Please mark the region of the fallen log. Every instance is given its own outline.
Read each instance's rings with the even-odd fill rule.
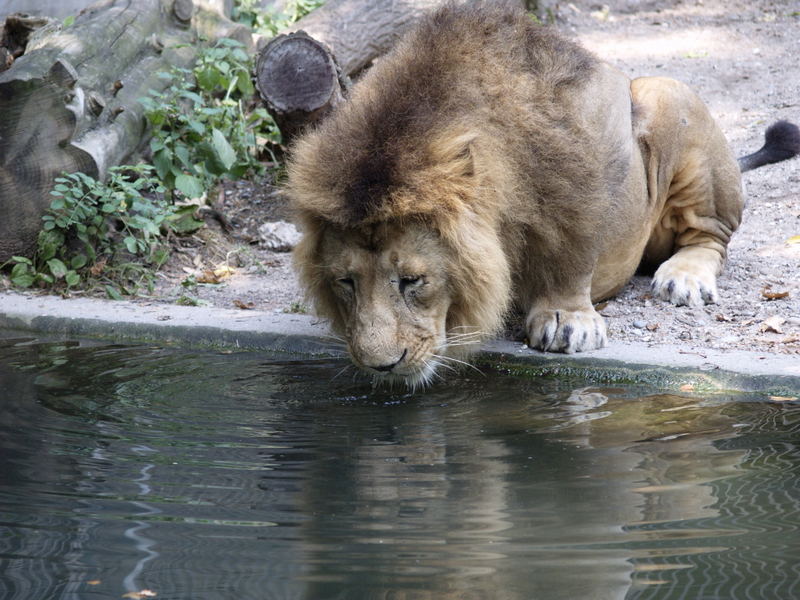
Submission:
[[[24,51],[0,77],[0,263],[15,255],[30,255],[34,247],[44,211],[49,206],[53,181],[62,171],[80,171],[102,179],[109,167],[122,163],[141,146],[146,133],[142,107],[137,100],[148,95],[149,90],[162,90],[170,83],[157,75],[173,66],[188,67],[193,63],[200,46],[199,39],[215,40],[220,37],[231,37],[251,43],[249,29],[232,23],[219,14],[193,4],[191,0],[107,0],[83,11],[68,28],[54,22],[35,33]]]
[[[292,137],[305,127],[327,115],[344,97],[349,78],[356,75],[376,58],[387,51],[405,31],[425,13],[443,4],[445,0],[328,0],[326,4],[307,15],[271,40],[257,40],[260,49],[256,64],[256,78],[257,88],[266,107],[280,128],[285,140]]]

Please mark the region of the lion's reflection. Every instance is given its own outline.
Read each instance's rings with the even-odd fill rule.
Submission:
[[[307,598],[443,599],[448,598],[526,599],[531,598],[622,598],[637,581],[639,569],[648,573],[657,568],[636,558],[666,555],[653,541],[669,535],[662,529],[653,534],[647,527],[652,524],[715,516],[714,487],[704,484],[732,473],[745,453],[717,450],[713,441],[733,435],[735,419],[719,406],[669,394],[629,399],[614,391],[582,389],[549,401],[477,398],[457,406],[427,406],[378,413],[384,420],[381,437],[361,437],[358,420],[344,434],[354,449],[335,469],[316,464],[305,493],[311,513],[320,516],[306,524],[305,536],[315,551]],[[675,535],[692,536],[688,529]],[[675,554],[687,552],[684,545]]]

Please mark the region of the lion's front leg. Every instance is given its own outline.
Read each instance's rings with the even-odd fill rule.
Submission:
[[[590,299],[588,285],[578,293],[557,298],[548,298],[535,301],[527,314],[526,325],[529,346],[543,351],[571,353],[603,348],[607,342],[606,326],[604,320],[595,310]]]

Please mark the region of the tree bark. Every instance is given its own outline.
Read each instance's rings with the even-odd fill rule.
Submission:
[[[325,5],[307,15],[272,40],[259,39],[257,44],[260,50],[256,66],[257,87],[267,109],[276,120],[285,138],[291,138],[305,127],[327,115],[344,97],[348,80],[393,46],[397,39],[424,14],[443,4],[445,0],[328,0]],[[507,0],[520,5],[523,0]]]
[[[0,5],[0,20],[14,13],[24,13],[31,15],[43,16],[62,20],[67,17],[77,15],[83,10],[94,4],[98,0],[1,0]],[[233,6],[233,0],[198,0],[199,5],[205,4],[204,8],[209,9],[229,17]]]
[[[250,43],[250,29],[230,23],[218,14],[194,6],[190,0],[108,0],[83,11],[69,27],[62,29],[60,23],[53,23],[35,33],[24,54],[15,60],[11,68],[0,74],[0,263],[16,254],[31,255],[41,225],[41,216],[49,205],[54,178],[62,172],[83,172],[95,177],[103,178],[109,167],[120,164],[139,148],[145,137],[143,109],[137,100],[152,91],[164,89],[168,83],[157,75],[173,66],[190,67],[200,46],[198,38],[232,37]]]

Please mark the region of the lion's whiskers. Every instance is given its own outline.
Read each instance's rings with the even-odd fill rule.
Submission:
[[[354,365],[350,364],[346,364],[343,368],[336,373],[331,379],[331,381],[335,380],[336,379],[343,374],[349,369],[354,367]]]
[[[448,365],[445,363],[454,363],[458,365],[470,368],[482,375],[483,375],[482,371],[481,371],[471,363],[449,356],[442,355],[436,354],[431,355],[436,358],[441,366],[445,366],[455,371],[456,369],[452,365]]]

